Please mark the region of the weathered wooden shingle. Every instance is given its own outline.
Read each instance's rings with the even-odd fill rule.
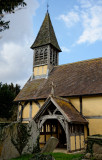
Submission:
[[[27,100],[32,99],[38,99],[47,98],[51,92],[51,83],[53,82],[55,86],[56,86],[54,90],[55,96],[63,97],[74,96],[88,95],[101,94],[102,96],[102,58],[98,58],[100,59],[95,59],[84,61],[73,63],[68,64],[54,67],[49,76],[48,79],[41,79],[29,81],[27,83],[15,99],[15,101]]]
[[[61,50],[58,44],[55,34],[52,24],[50,18],[49,13],[46,13],[46,15],[41,27],[39,32],[38,33],[38,34],[32,46],[30,47],[33,49],[37,47],[42,46],[47,44],[51,44],[52,45],[57,49],[59,50],[57,51],[61,51]]]

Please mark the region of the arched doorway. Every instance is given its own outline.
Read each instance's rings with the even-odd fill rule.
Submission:
[[[58,138],[59,142],[59,143],[57,147],[62,148],[66,148],[66,143],[67,145],[66,140],[66,135],[64,129],[60,123],[57,119],[47,119],[43,124],[41,127],[40,132],[40,146],[43,147],[51,136]]]

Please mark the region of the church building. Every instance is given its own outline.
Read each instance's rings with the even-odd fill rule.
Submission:
[[[37,124],[38,128],[40,131],[40,146],[43,147],[51,136],[58,138],[59,142],[57,147],[62,148],[66,148],[66,150],[70,152],[73,151],[80,150],[84,148],[85,140],[88,135],[102,134],[102,58],[87,60],[74,63],[71,63],[63,65],[58,65],[59,59],[59,53],[61,50],[56,38],[56,36],[51,22],[49,13],[47,11],[43,22],[36,38],[34,42],[31,47],[34,51],[33,62],[33,75],[29,79],[15,99],[14,101],[18,103],[18,113],[17,120],[23,123],[29,123],[30,120],[34,120]]]

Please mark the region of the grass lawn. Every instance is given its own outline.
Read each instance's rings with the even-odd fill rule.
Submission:
[[[51,153],[55,159],[56,160],[71,160],[75,158],[78,158],[82,157],[82,154],[72,154],[58,153]],[[31,160],[29,159],[33,156],[31,155],[24,155],[18,158],[10,159],[13,160]]]
[[[30,160],[32,156],[33,155],[22,155],[21,157],[10,159],[11,160]]]
[[[56,160],[71,160],[75,158],[79,158],[82,157],[82,154],[72,154],[58,153],[52,153],[52,154],[55,159]]]

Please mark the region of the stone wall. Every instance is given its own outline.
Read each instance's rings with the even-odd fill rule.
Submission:
[[[92,136],[89,136],[87,139],[87,147],[86,152],[87,152],[85,156],[85,158],[89,159],[93,157],[94,159],[98,160],[102,160],[102,135],[96,135]]]

